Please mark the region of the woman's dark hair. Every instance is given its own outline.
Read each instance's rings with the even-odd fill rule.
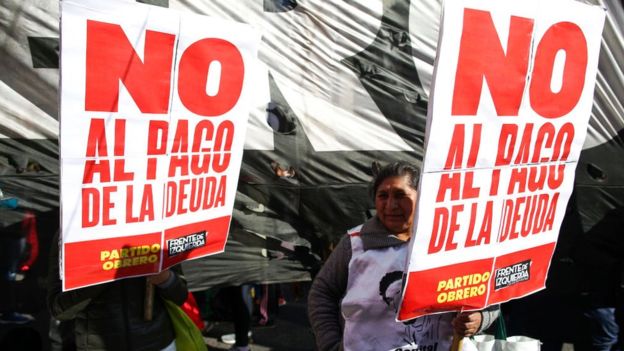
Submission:
[[[413,189],[417,190],[420,174],[420,170],[418,167],[403,161],[399,161],[391,163],[379,168],[378,163],[373,163],[373,172],[374,180],[373,178],[372,196],[374,197],[377,189],[384,180],[390,177],[396,177],[407,176],[409,184]]]

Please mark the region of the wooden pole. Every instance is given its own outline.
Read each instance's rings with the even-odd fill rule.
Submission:
[[[450,351],[460,351],[462,350],[462,346],[461,341],[464,338],[456,333],[454,333],[452,342],[451,346]]]
[[[153,312],[154,290],[154,286],[147,278],[146,281],[145,293],[144,306],[144,320],[147,321],[151,321],[153,317]]]

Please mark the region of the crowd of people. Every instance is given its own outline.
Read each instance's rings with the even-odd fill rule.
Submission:
[[[401,292],[404,270],[417,202],[419,168],[401,161],[373,167],[372,196],[376,211],[373,217],[348,232],[335,247],[314,279],[308,297],[308,316],[318,350],[446,350],[450,348],[454,337],[472,336],[486,331],[501,314],[501,306],[495,305],[480,311],[452,312],[426,316],[404,323],[395,320]],[[181,306],[189,296],[183,273],[178,266],[147,277],[130,278],[63,292],[59,275],[59,248],[52,248],[49,263],[47,303],[55,332],[50,334],[60,350],[176,350],[176,335],[165,305],[165,299]],[[579,312],[584,319],[583,336],[576,339],[575,350],[620,351],[622,344],[622,308],[624,280],[622,236],[619,232],[624,220],[624,213],[619,209],[612,212],[581,241],[573,256],[581,269],[582,297]],[[223,335],[220,340],[232,344],[231,350],[244,351],[250,350],[251,327],[253,323],[267,324],[275,317],[279,298],[269,285],[249,284],[222,288],[221,302],[229,306],[227,310],[234,325],[234,335]],[[31,238],[35,219],[23,211],[18,223],[1,222],[3,253],[0,257],[4,287],[15,283],[37,256],[36,242]],[[0,323],[25,324],[32,322],[33,316],[6,308],[2,312]],[[18,208],[15,202],[0,196],[0,219]],[[516,324],[523,318],[519,299],[504,318]],[[145,295],[148,288],[155,291],[150,319],[145,316]],[[201,310],[207,299],[197,291],[197,301]],[[544,349],[561,350],[561,343],[554,346],[545,340]],[[211,326],[210,321],[201,326],[206,332]],[[52,242],[58,245],[58,232]],[[274,312],[269,319],[268,309]],[[254,315],[261,317],[254,321]]]

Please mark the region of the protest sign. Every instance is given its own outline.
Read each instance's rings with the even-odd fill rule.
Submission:
[[[140,4],[115,1],[62,1],[61,27],[61,216],[63,283],[66,290],[127,277],[156,273],[184,260],[221,252],[226,242],[241,162],[256,53],[260,37],[247,25]]]
[[[571,1],[552,1],[500,2],[463,0],[445,3],[435,68],[432,98],[429,106],[425,156],[420,186],[415,231],[411,242],[407,278],[397,319],[408,320],[422,315],[454,310],[477,309],[527,295],[543,288],[561,224],[572,189],[576,164],[585,138],[592,102],[604,16],[603,9]]]

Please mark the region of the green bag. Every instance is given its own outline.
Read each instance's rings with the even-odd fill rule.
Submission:
[[[506,340],[508,336],[507,334],[506,327],[502,311],[500,311],[500,313],[498,317],[495,322],[496,323],[494,331],[494,335],[496,340]]]
[[[206,351],[207,348],[201,332],[186,313],[177,305],[169,300],[163,299],[164,304],[167,310],[173,326],[176,338],[175,341],[177,351]]]

